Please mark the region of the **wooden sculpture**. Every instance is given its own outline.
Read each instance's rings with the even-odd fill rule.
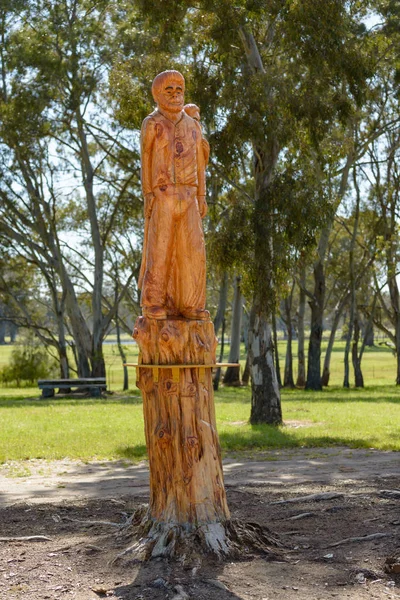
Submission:
[[[186,555],[194,550],[210,551],[220,556],[229,554],[238,545],[232,538],[232,527],[225,493],[219,442],[216,427],[211,369],[216,363],[216,341],[213,324],[205,307],[206,287],[206,263],[202,220],[207,212],[205,180],[205,168],[210,150],[199,123],[199,108],[193,105],[184,106],[185,79],[178,71],[164,71],[153,80],[152,92],[158,108],[144,120],[141,133],[142,184],[145,216],[145,235],[140,279],[142,315],[136,321],[133,335],[140,349],[137,371],[137,384],[142,393],[146,436],[150,470],[150,505],[139,526],[139,540],[129,550],[144,557]],[[240,538],[236,530],[235,541]]]

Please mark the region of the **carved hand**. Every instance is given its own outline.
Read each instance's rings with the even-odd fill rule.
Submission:
[[[150,219],[152,211],[154,201],[155,197],[153,193],[152,192],[145,194],[144,201],[144,212],[145,218],[146,218]]]
[[[198,199],[199,212],[202,219],[204,219],[207,214],[208,208],[208,207],[205,196],[199,196]]]

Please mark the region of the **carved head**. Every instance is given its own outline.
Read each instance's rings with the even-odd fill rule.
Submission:
[[[155,101],[160,108],[172,112],[179,112],[183,109],[184,103],[185,80],[180,72],[173,70],[169,70],[161,73],[155,77],[152,86],[152,94]]]
[[[194,104],[187,104],[184,106],[184,110],[189,116],[197,121],[200,121],[200,110],[198,106]]]

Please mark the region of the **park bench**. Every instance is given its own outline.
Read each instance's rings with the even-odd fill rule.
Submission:
[[[91,397],[101,397],[102,390],[106,390],[106,378],[98,377],[100,378],[65,379],[39,380],[38,382],[38,386],[42,391],[42,397],[45,398],[53,397],[55,393],[55,389],[63,390],[70,390],[73,388],[81,391],[88,392]]]

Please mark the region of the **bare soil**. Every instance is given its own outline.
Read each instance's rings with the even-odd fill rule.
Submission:
[[[137,507],[147,502],[147,465],[131,465],[118,462],[85,464],[71,461],[29,461],[4,465],[0,469],[0,538],[28,536],[46,536],[48,540],[0,540],[0,599],[53,600],[61,599],[92,600],[103,598],[117,600],[234,600],[290,600],[367,599],[400,598],[400,574],[385,572],[385,559],[400,557],[400,497],[386,492],[400,490],[400,457],[397,453],[340,449],[257,453],[257,461],[232,457],[224,463],[229,506],[234,518],[261,524],[278,536],[285,547],[284,560],[278,562],[252,555],[244,548],[242,560],[219,563],[210,559],[187,565],[158,560],[145,564],[120,564],[111,562],[127,543],[121,526]],[[327,492],[337,492],[338,496],[320,500],[304,499],[298,502],[274,503]],[[348,539],[375,535],[385,534],[354,542]],[[337,546],[331,545],[344,540],[348,540]]]

